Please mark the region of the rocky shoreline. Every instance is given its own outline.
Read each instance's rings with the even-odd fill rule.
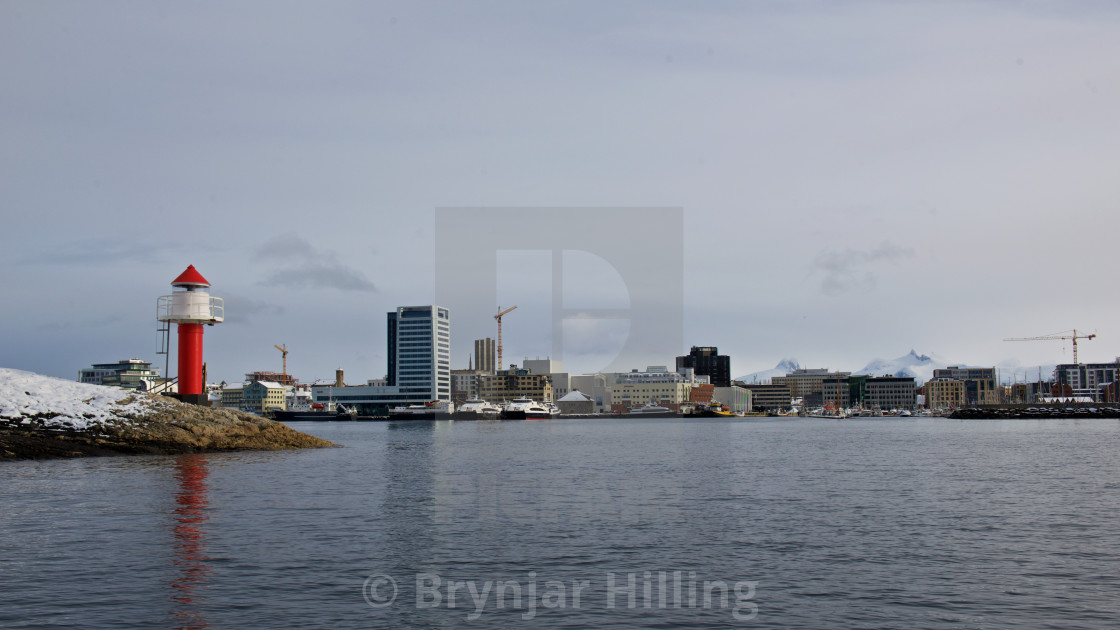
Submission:
[[[164,398],[158,410],[149,416],[132,419],[128,422],[109,422],[93,424],[80,429],[52,425],[43,418],[25,418],[18,422],[0,418],[0,461],[116,455],[153,454],[173,454],[246,450],[274,450],[329,447],[335,444],[295,430],[281,423],[236,410],[200,407]]]
[[[332,443],[297,431],[282,423],[237,410],[191,405],[174,399],[115,388],[74,382],[7,368],[0,368],[0,461],[131,454],[173,454],[246,450],[272,450],[329,447]]]

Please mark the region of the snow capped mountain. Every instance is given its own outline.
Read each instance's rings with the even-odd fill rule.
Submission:
[[[858,370],[839,369],[857,375],[914,377],[917,385],[920,386],[933,377],[934,370],[952,366],[969,367],[996,367],[999,382],[1005,384],[1012,382],[1033,382],[1037,380],[1049,380],[1053,373],[1054,365],[1032,366],[1024,366],[1014,359],[1005,360],[997,364],[978,366],[971,366],[959,363],[950,363],[933,354],[920,354],[912,349],[908,354],[892,359],[874,359]],[[788,358],[782,360],[773,368],[744,375],[733,379],[748,384],[769,384],[774,376],[783,376],[802,367],[796,359]]]
[[[904,377],[914,377],[917,384],[921,384],[931,379],[934,370],[949,367],[947,363],[928,355],[917,353],[912,349],[909,353],[898,358],[887,360],[877,358],[868,363],[863,369],[853,372],[853,374],[864,374],[872,376],[883,376],[890,375]]]
[[[733,379],[748,384],[769,384],[774,376],[784,376],[788,373],[802,368],[797,359],[791,358],[784,358],[773,368],[752,373]]]

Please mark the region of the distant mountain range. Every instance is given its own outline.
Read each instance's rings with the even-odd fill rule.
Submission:
[[[909,353],[894,359],[874,359],[858,370],[829,367],[833,371],[849,371],[853,374],[864,374],[874,376],[890,375],[914,378],[919,385],[932,378],[934,370],[964,364],[947,362],[933,355],[919,354],[912,349]],[[1043,379],[1050,379],[1054,365],[1032,366],[1021,366],[1016,360],[1007,360],[997,364],[977,367],[995,367],[1001,383],[1035,381],[1040,373]],[[802,367],[796,358],[784,358],[773,368],[744,375],[734,379],[749,384],[767,384],[774,376],[783,376]]]

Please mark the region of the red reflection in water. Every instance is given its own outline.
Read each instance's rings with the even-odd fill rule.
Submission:
[[[180,623],[176,627],[185,630],[195,630],[210,627],[204,618],[196,605],[204,599],[195,591],[205,587],[205,579],[212,569],[204,562],[209,559],[205,554],[205,531],[202,525],[208,518],[207,461],[203,455],[190,454],[179,457],[175,465],[175,475],[179,488],[176,494],[175,523],[173,530],[175,552],[174,563],[179,571],[178,579],[171,584],[173,591],[171,599],[179,605],[173,613]]]

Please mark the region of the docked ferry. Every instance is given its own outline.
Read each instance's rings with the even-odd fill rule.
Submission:
[[[457,408],[452,415],[453,419],[462,420],[497,419],[501,416],[502,409],[497,405],[482,400],[478,398],[472,398]]]
[[[554,418],[558,416],[560,412],[559,408],[550,403],[538,403],[526,397],[522,397],[509,402],[505,405],[500,416],[504,419],[541,419]]]
[[[390,419],[411,420],[451,419],[454,407],[449,401],[432,401],[424,403],[398,406],[390,409],[389,414]]]

